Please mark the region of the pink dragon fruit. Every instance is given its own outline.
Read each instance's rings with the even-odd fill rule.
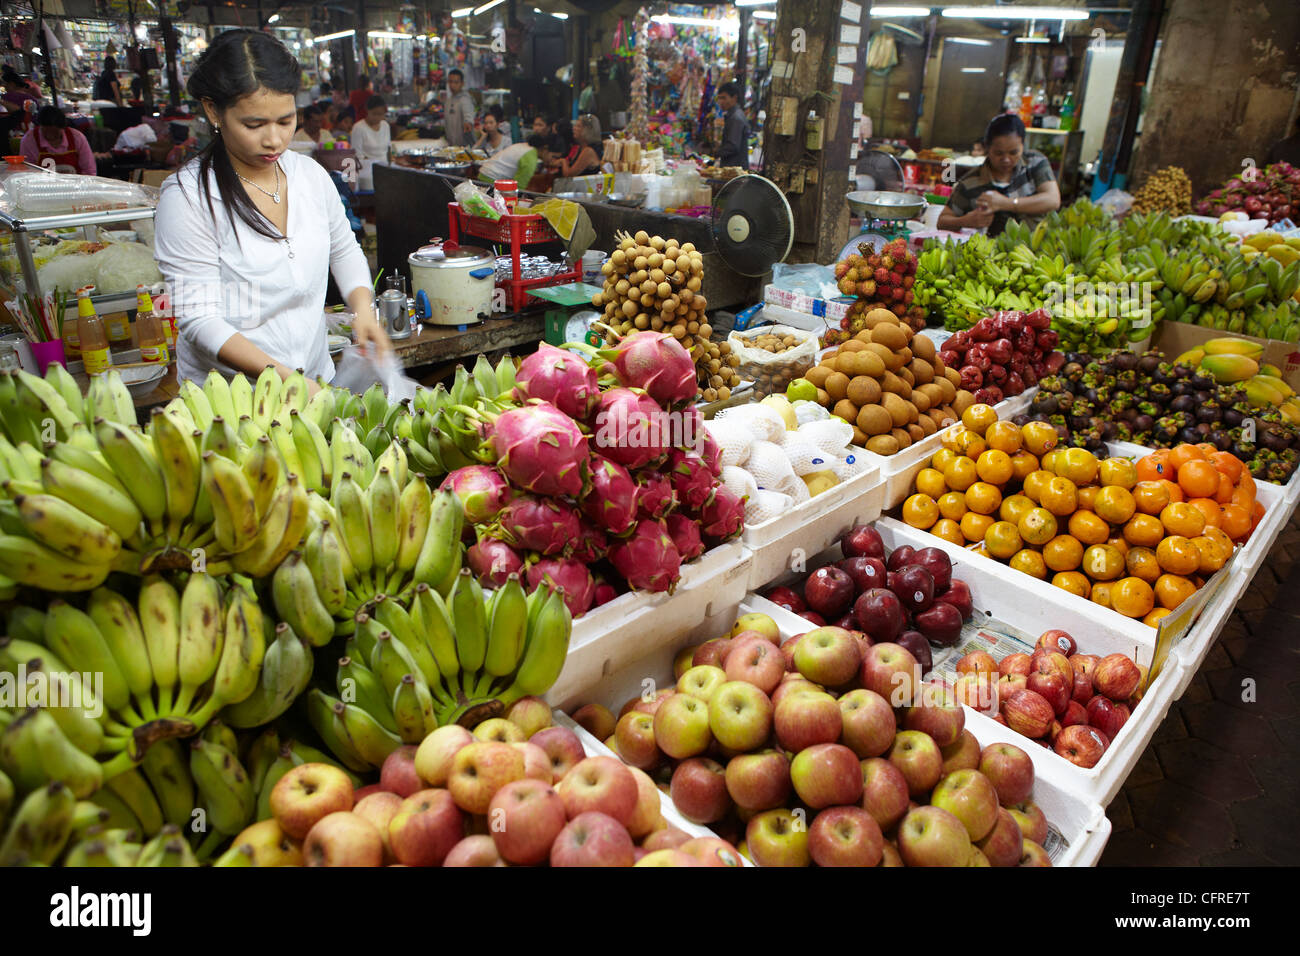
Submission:
[[[467,525],[486,523],[495,518],[511,497],[512,491],[506,480],[495,468],[485,465],[474,465],[458,469],[448,474],[440,486],[440,490],[450,490],[456,495],[463,508]]]
[[[610,547],[609,560],[632,588],[652,591],[670,591],[679,578],[681,557],[663,521],[642,518],[637,524],[633,533],[629,538],[617,541]]]
[[[523,571],[523,560],[516,551],[503,541],[486,538],[466,549],[465,562],[483,587],[496,588],[504,585],[511,574],[517,574]]]
[[[497,520],[500,537],[518,550],[535,551],[547,556],[567,554],[571,551],[580,532],[580,520],[575,509],[565,504],[549,499],[525,495],[511,501],[502,510]]]
[[[597,573],[594,575],[595,585],[595,593],[593,607],[598,607],[610,602],[619,596],[617,590],[613,585],[606,581],[604,577]]]
[[[669,455],[666,469],[671,478],[674,490],[681,505],[692,511],[697,511],[702,508],[714,486],[716,480],[704,460],[696,454],[675,449]]]
[[[612,348],[597,353],[609,363],[618,379],[624,386],[645,389],[654,401],[664,406],[668,406],[693,400],[698,393],[697,371],[691,355],[671,334],[649,331],[639,331],[625,338]]]
[[[724,541],[736,536],[743,530],[745,509],[745,499],[736,495],[725,486],[720,484],[715,486],[711,495],[700,510],[700,529],[704,534],[713,539]]]
[[[592,607],[596,593],[596,584],[588,568],[577,559],[555,560],[543,558],[530,565],[526,573],[527,588],[530,593],[544,582],[563,589],[564,600],[572,616],[576,618]]]
[[[601,455],[629,469],[640,468],[670,451],[669,430],[663,426],[664,411],[646,393],[625,388],[614,388],[601,393],[597,415],[594,443]]]
[[[491,430],[491,444],[501,469],[514,485],[541,495],[579,497],[584,487],[584,470],[589,453],[588,440],[571,418],[549,403],[541,403],[507,411],[496,418]]]
[[[711,474],[716,478],[721,477],[721,450],[712,435],[705,429],[701,428],[699,433],[700,439],[695,450],[698,455],[703,459]]]
[[[608,540],[604,531],[598,526],[583,518],[580,522],[580,531],[571,556],[576,560],[589,564],[595,563],[605,557],[608,550]]]
[[[562,349],[542,343],[536,351],[523,360],[516,376],[515,396],[520,400],[537,399],[551,403],[563,413],[578,421],[587,422],[594,412],[599,399],[599,387],[596,373],[582,358]]]
[[[637,519],[638,497],[638,488],[630,473],[623,466],[594,454],[590,461],[591,489],[581,501],[582,511],[605,531],[615,535],[622,534],[630,529]]]
[[[676,508],[678,500],[670,478],[662,473],[654,471],[644,471],[637,474],[638,488],[638,502],[639,512],[642,517],[663,518]]]
[[[683,514],[671,514],[665,520],[667,528],[683,561],[690,561],[700,556],[705,550],[698,525],[695,521]]]

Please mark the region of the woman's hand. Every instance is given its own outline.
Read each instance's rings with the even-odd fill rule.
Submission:
[[[994,212],[989,206],[982,204],[978,204],[973,210],[964,217],[965,225],[975,228],[986,228],[993,222],[994,216]]]
[[[379,358],[386,356],[392,352],[392,344],[386,332],[373,315],[362,316],[358,314],[353,321],[353,331],[355,344],[368,354],[370,353],[370,345],[374,345],[374,357]]]
[[[1007,211],[1013,208],[1012,200],[1000,193],[995,191],[986,191],[977,198],[977,206],[988,210],[992,212]]]

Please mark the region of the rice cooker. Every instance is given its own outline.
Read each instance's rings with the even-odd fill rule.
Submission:
[[[446,241],[422,247],[408,257],[416,314],[422,322],[430,324],[460,326],[491,318],[495,281],[495,257],[487,250]]]

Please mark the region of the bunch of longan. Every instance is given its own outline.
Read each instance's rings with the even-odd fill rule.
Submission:
[[[619,245],[601,269],[606,277],[602,291],[593,297],[593,306],[604,309],[604,322],[618,338],[643,329],[671,334],[693,355],[706,401],[725,399],[740,381],[734,367],[739,364],[726,343],[711,342],[712,329],[706,318],[707,301],[702,294],[703,256],[692,243],[683,243],[638,231],[635,236],[619,233]]]

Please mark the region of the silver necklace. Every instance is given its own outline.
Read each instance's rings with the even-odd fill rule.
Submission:
[[[237,177],[245,183],[252,186],[260,192],[272,199],[275,204],[281,203],[281,185],[278,161],[274,168],[276,183],[275,192],[268,191],[256,183],[236,172]]]

